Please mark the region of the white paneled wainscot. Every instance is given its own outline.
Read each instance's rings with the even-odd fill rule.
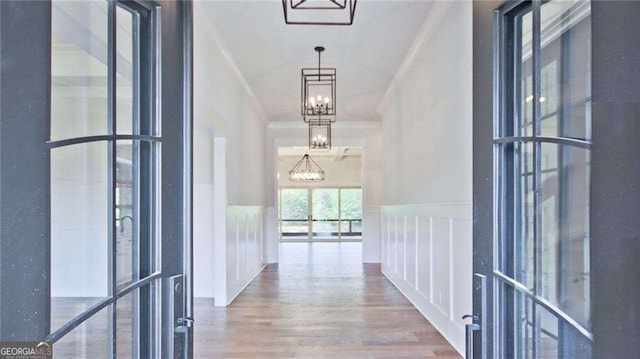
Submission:
[[[226,254],[226,256],[216,256],[216,260],[225,262],[217,265],[215,283],[224,283],[227,285],[216,285],[215,306],[225,306],[231,303],[262,270],[266,265],[265,218],[265,212],[264,207],[256,206],[228,206],[226,213],[226,235],[216,239],[216,250]]]
[[[471,313],[472,302],[472,203],[450,203],[441,204],[383,206],[381,217],[381,238],[382,270],[384,274],[442,334],[462,355],[464,351],[465,339],[464,321],[460,318],[465,314]]]

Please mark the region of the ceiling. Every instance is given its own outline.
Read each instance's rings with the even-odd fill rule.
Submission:
[[[322,67],[335,67],[337,71],[337,121],[379,121],[378,107],[434,3],[429,0],[399,1],[358,0],[353,26],[285,25],[281,0],[236,0],[231,1],[200,1],[195,3],[196,18],[210,21],[220,40],[234,61],[266,113],[268,121],[301,121],[299,105],[300,101],[300,68],[317,66],[317,54],[314,50],[315,45],[327,48],[322,56]]]

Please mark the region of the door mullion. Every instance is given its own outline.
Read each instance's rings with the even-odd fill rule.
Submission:
[[[542,294],[542,228],[541,185],[542,155],[541,157],[542,145],[540,142],[536,141],[533,148],[534,166],[534,229],[534,294],[537,296]],[[540,40],[541,32],[541,0],[534,0],[532,4],[532,36],[533,100],[533,137],[540,136],[541,132],[541,106],[540,102],[541,94],[541,44]],[[534,301],[532,301],[532,308],[534,329],[533,336],[533,358],[539,359],[541,355],[541,318],[540,311],[537,309]]]
[[[114,297],[116,293],[116,262],[117,236],[115,223],[116,219],[116,169],[117,143],[114,137],[108,144],[108,156],[109,196],[108,200],[109,212],[109,266],[109,297]],[[108,69],[108,133],[112,136],[116,134],[116,36],[116,4],[115,0],[109,0],[108,5],[108,57],[107,61]],[[114,302],[110,305],[109,326],[109,358],[115,358],[117,353],[116,342],[116,319],[117,321],[116,303]]]

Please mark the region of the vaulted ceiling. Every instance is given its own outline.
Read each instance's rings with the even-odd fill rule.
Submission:
[[[433,4],[430,0],[399,1],[358,0],[353,26],[343,26],[285,25],[282,2],[278,0],[236,0],[231,1],[197,1],[193,10],[212,24],[221,42],[232,58],[265,111],[269,121],[300,121],[300,68],[317,66],[317,54],[314,50],[314,46],[324,46],[326,50],[322,56],[322,67],[335,67],[337,71],[337,121],[379,121],[378,107],[403,61],[416,36],[422,27]]]

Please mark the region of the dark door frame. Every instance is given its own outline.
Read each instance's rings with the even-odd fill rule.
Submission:
[[[0,55],[2,62],[0,69],[0,196],[0,325],[0,341],[44,341],[50,334],[50,258],[51,254],[50,155],[48,143],[50,135],[51,87],[51,1],[20,1],[0,1]],[[161,277],[164,285],[170,277],[183,276],[183,286],[176,297],[180,297],[180,308],[175,308],[167,301],[162,301],[162,312],[170,327],[157,328],[155,333],[162,336],[162,357],[170,357],[169,351],[192,356],[192,341],[192,243],[192,91],[192,5],[190,1],[157,0],[124,2],[159,9],[160,23],[154,26],[159,35],[156,44],[161,51],[159,58],[154,63],[160,70],[155,78],[149,79],[160,90],[154,102],[159,104],[152,109],[160,119],[162,128],[161,187],[154,189],[161,195]],[[175,310],[181,321],[169,317],[169,310]],[[177,348],[168,344],[182,335]],[[161,285],[164,294],[174,289]]]
[[[636,278],[640,270],[640,226],[637,221],[640,216],[640,119],[640,29],[640,3],[632,1],[591,1],[592,57],[592,144],[590,198],[592,331],[594,338],[592,350],[594,358],[635,357],[640,350],[640,283]],[[493,140],[494,112],[498,95],[494,90],[494,57],[498,56],[494,36],[494,18],[503,1],[473,1],[473,203],[474,222],[473,237],[474,256],[473,272],[487,274],[488,316],[486,335],[490,356],[494,339],[492,293],[494,219]],[[474,288],[474,313],[481,311],[481,291]],[[481,358],[482,346],[477,333],[474,343],[475,358]]]

